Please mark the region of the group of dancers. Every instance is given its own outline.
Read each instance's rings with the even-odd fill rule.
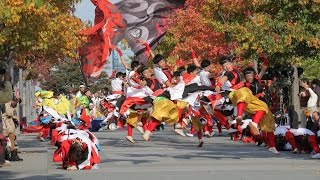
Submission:
[[[198,141],[198,148],[204,145],[203,136],[210,137],[214,136],[213,125],[217,125],[220,136],[223,125],[234,141],[241,140],[245,142],[255,143],[260,146],[264,144],[271,153],[279,154],[278,150],[291,150],[295,153],[315,151],[313,158],[320,158],[320,150],[318,145],[319,113],[315,111],[311,115],[314,124],[311,129],[302,128],[296,129],[291,129],[287,126],[282,126],[275,124],[275,117],[264,101],[263,85],[260,80],[268,66],[268,59],[264,56],[260,56],[263,61],[260,73],[250,67],[241,71],[236,67],[232,56],[221,56],[219,62],[223,70],[217,78],[211,71],[213,64],[208,60],[200,61],[192,51],[192,64],[175,67],[169,66],[162,54],[152,55],[152,68],[141,64],[137,61],[132,61],[130,67],[126,62],[120,49],[116,48],[127,73],[118,72],[111,81],[112,92],[101,102],[104,109],[105,118],[103,124],[109,125],[112,121],[127,127],[127,134],[125,138],[131,143],[135,143],[133,132],[134,128],[140,131],[144,140],[149,141],[155,130],[159,125],[165,124],[172,127],[177,134],[186,136],[184,131],[189,124],[192,128],[187,135],[192,136],[197,133]],[[50,136],[52,145],[58,146],[53,158],[54,162],[63,162],[63,167],[67,169],[88,169],[95,168],[100,161],[98,140],[89,130],[93,112],[91,99],[92,93],[82,85],[72,105],[63,94],[57,94],[51,91],[40,91],[36,93],[41,111],[39,111],[39,121],[42,125],[39,135],[40,141]],[[70,114],[72,106],[76,109],[74,114]],[[75,117],[80,121],[74,121]]]

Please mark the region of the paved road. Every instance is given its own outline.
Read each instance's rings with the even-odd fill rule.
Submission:
[[[106,180],[112,180],[116,179],[123,180],[190,180],[215,179],[228,180],[226,179],[239,180],[288,179],[320,179],[320,160],[311,160],[309,156],[304,154],[296,155],[289,152],[282,152],[280,156],[273,155],[262,147],[257,147],[252,144],[245,144],[238,142],[233,142],[227,137],[214,137],[206,140],[203,148],[197,148],[197,138],[180,137],[174,134],[168,127],[166,130],[155,133],[152,137],[152,141],[148,142],[143,142],[140,134],[135,130],[136,144],[130,144],[124,140],[125,132],[100,132],[96,134],[101,143],[102,149],[100,153],[102,160],[99,170],[83,171],[75,171],[71,172],[61,169],[61,165],[52,162],[52,154],[55,149],[46,142],[40,142],[36,141],[34,136],[24,135],[19,136],[19,142],[20,150],[25,152],[19,155],[25,160],[22,162],[14,162],[11,167],[5,167],[0,169],[0,179],[28,179],[33,180],[58,179],[95,180],[93,179]]]

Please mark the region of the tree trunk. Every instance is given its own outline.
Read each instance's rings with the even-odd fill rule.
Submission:
[[[293,76],[292,91],[292,106],[290,109],[291,113],[290,111],[289,114],[291,119],[291,123],[290,124],[292,128],[298,128],[299,124],[300,121],[301,123],[300,112],[301,114],[300,105],[300,99],[298,95],[299,93],[299,83],[298,70],[296,66],[292,66],[294,70]]]

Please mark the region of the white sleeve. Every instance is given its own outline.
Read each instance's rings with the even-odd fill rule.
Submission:
[[[203,70],[200,74],[200,77],[201,85],[210,86],[208,87],[212,86],[212,84],[209,77],[210,73],[208,72],[204,72]]]
[[[308,90],[310,94],[310,98],[315,99],[313,100],[318,99],[318,97],[316,93],[310,88],[306,89]]]
[[[165,82],[169,81],[168,80],[167,76],[162,72],[163,71],[158,68],[154,68],[154,74],[156,78],[160,83],[165,84]]]

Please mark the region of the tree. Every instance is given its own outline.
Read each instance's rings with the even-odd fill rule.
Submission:
[[[82,84],[84,84],[84,81],[79,62],[71,61],[64,61],[55,65],[51,68],[50,73],[45,77],[47,78],[42,78],[41,87],[42,89],[51,90],[63,90],[67,92],[71,91],[78,90],[78,87]],[[110,80],[106,72],[103,72],[100,79],[89,89],[95,92],[102,89],[111,87],[110,86]]]
[[[79,85],[83,84],[83,77],[82,75],[80,66],[78,62],[74,62],[72,61],[70,62],[61,62],[51,68],[50,72],[47,76],[42,78],[41,87],[42,89],[51,90],[59,90],[64,89],[62,90],[68,91],[79,87]]]
[[[216,63],[217,58],[216,57],[220,54],[227,54],[229,49],[230,44],[225,41],[223,32],[218,32],[210,23],[205,14],[207,10],[203,7],[211,1],[205,0],[200,1],[194,0],[187,0],[184,9],[177,10],[175,14],[170,18],[169,25],[169,29],[167,34],[156,51],[163,54],[170,60],[173,62],[179,58],[188,61],[188,59],[191,59],[190,48],[196,51],[197,55],[203,58],[209,59]],[[210,19],[214,20],[215,18]]]
[[[46,75],[51,66],[56,63],[63,60],[68,59],[72,60],[77,58],[77,50],[86,40],[85,38],[78,35],[78,31],[86,25],[82,21],[73,15],[74,4],[80,2],[80,0],[66,0],[62,1],[58,0],[51,0],[47,1],[43,0],[0,0],[0,59],[6,59],[9,51],[13,51],[13,58],[16,65],[27,70],[32,76],[34,79],[38,74]]]
[[[320,10],[320,0],[262,0],[258,1],[254,0],[204,0],[200,1],[194,0],[187,0],[185,9],[179,10],[176,15],[172,17],[169,30],[169,34],[164,40],[159,49],[161,51],[167,52],[171,57],[175,55],[184,56],[188,50],[188,46],[193,47],[199,55],[205,58],[213,59],[218,55],[220,50],[223,51],[230,49],[234,51],[237,56],[244,60],[251,61],[257,58],[259,54],[265,53],[271,58],[271,63],[275,65],[280,64],[309,65],[310,59],[318,62],[319,58],[320,40],[320,26],[319,22]]]

